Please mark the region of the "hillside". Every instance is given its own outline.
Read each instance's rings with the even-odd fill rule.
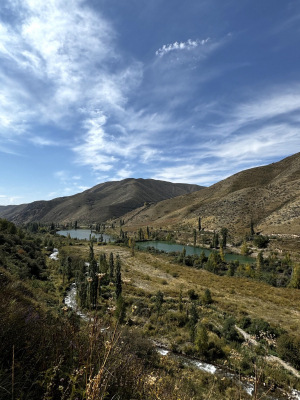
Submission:
[[[152,206],[132,212],[123,217],[128,226],[143,225],[152,225],[168,227],[173,227],[179,224],[188,225],[196,227],[198,216],[202,218],[202,227],[211,230],[227,226],[231,231],[244,232],[249,229],[251,219],[255,224],[255,229],[268,234],[277,233],[300,234],[300,152],[276,163],[243,171],[200,191],[189,194],[170,200],[166,200]]]
[[[0,217],[5,218],[17,224],[27,223],[32,221],[55,222],[65,223],[77,220],[80,223],[101,223],[112,217],[119,217],[128,212],[141,206],[146,202],[155,203],[160,201],[196,191],[202,189],[202,186],[167,182],[150,179],[124,179],[126,180],[102,183],[81,193],[67,197],[62,197],[47,201],[36,201],[32,203],[15,206],[0,207]]]

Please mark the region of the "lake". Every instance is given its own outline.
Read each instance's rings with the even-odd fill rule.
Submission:
[[[148,246],[153,247],[158,250],[162,250],[168,253],[173,251],[177,252],[177,251],[181,252],[184,246],[186,249],[186,255],[191,255],[195,254],[200,255],[204,250],[205,255],[209,257],[209,254],[216,250],[210,249],[191,246],[185,246],[174,243],[169,242],[155,241],[147,241],[145,242],[137,242],[136,245],[141,249],[146,249]],[[252,263],[256,261],[254,257],[245,256],[237,254],[225,254],[225,258],[226,262],[238,260],[241,264]]]
[[[94,236],[98,239],[101,235],[101,234],[92,232],[91,231],[90,229],[80,229],[74,230],[76,229],[71,229],[69,230],[65,230],[57,231],[57,234],[67,236],[69,233],[71,237],[72,238],[76,238],[82,240],[87,239],[85,240],[89,240],[90,239],[90,235]],[[102,235],[103,237],[103,241],[109,242],[109,238],[111,241],[115,241],[111,238],[111,236],[106,234],[102,234]]]

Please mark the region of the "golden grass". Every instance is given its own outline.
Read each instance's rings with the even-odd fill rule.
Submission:
[[[133,258],[129,249],[113,245],[94,246],[96,259],[101,252],[105,252],[108,259],[110,251],[120,256],[122,263],[122,278],[127,278],[131,280],[130,284],[124,285],[124,291],[128,293],[135,287],[142,289],[147,293],[155,294],[159,289],[168,297],[179,298],[180,288],[185,296],[188,289],[194,289],[200,296],[206,288],[210,289],[215,303],[221,310],[239,316],[248,315],[253,318],[262,318],[274,325],[278,324],[289,332],[300,331],[300,291],[295,289],[275,288],[266,284],[248,279],[215,275],[207,271],[179,265],[172,262],[167,256],[157,255],[136,251]],[[88,257],[88,246],[73,246],[71,251]],[[178,274],[177,278],[172,277],[174,273]],[[165,279],[168,284],[162,284]]]

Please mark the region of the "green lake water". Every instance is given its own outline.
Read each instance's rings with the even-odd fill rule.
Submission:
[[[71,230],[67,230],[57,231],[57,234],[61,235],[66,236],[69,234],[70,234],[71,238],[76,238],[82,240],[87,239],[85,240],[89,240],[90,238],[90,234],[93,238],[94,235],[97,239],[102,235],[97,233],[91,232],[91,230],[89,229],[80,229],[74,230],[76,229],[69,229]],[[102,233],[103,239],[103,241],[109,242],[109,238],[112,242],[114,240],[109,236],[111,235],[103,234]]]
[[[191,255],[195,254],[200,255],[203,250],[207,257],[210,253],[214,251],[209,249],[191,246],[185,246],[169,242],[155,241],[147,241],[145,242],[137,242],[136,245],[141,249],[146,249],[148,246],[153,247],[158,250],[162,250],[168,253],[173,251],[177,252],[177,251],[181,252],[184,246],[186,249],[186,255]],[[242,264],[250,263],[250,264],[255,262],[255,258],[241,255],[237,254],[227,254],[225,250],[225,258],[226,262],[238,260]]]

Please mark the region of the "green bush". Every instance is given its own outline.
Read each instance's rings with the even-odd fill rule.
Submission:
[[[269,238],[266,236],[257,235],[254,239],[253,242],[256,247],[261,248],[265,248],[267,247],[269,242]]]
[[[300,369],[300,338],[298,337],[294,337],[290,335],[286,334],[285,334],[281,336],[280,336],[277,342],[277,352],[280,358],[291,363],[295,368]]]

